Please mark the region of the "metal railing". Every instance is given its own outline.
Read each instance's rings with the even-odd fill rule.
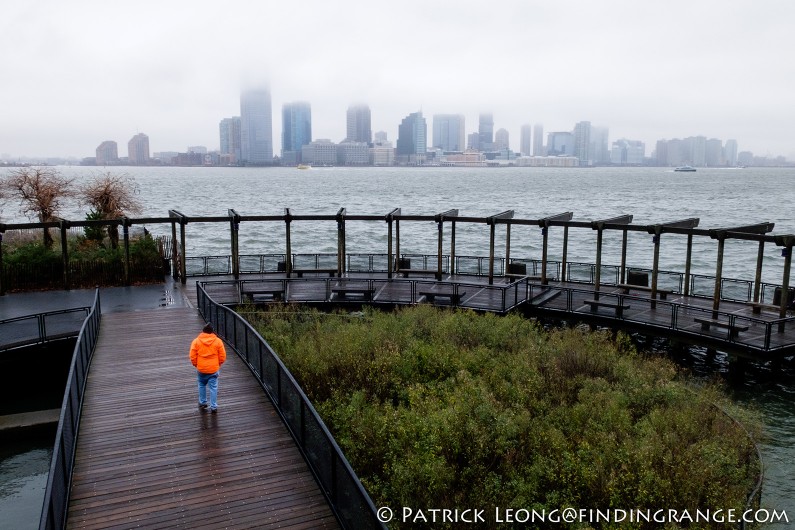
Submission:
[[[79,423],[85,386],[90,363],[94,352],[100,327],[101,311],[99,289],[97,289],[92,307],[80,330],[69,370],[55,441],[39,526],[40,530],[60,529],[65,526]]]
[[[90,311],[91,307],[81,307],[22,316],[0,321],[0,351],[28,345],[39,344],[50,341],[77,336],[86,317]]]
[[[375,506],[331,434],[303,391],[272,348],[250,324],[233,310],[214,301],[204,288],[204,282],[197,282],[197,299],[200,312],[215,327],[216,333],[226,341],[246,363],[273,403],[299,448],[327,498],[332,509],[343,527],[350,529],[386,529],[385,525],[378,520]]]

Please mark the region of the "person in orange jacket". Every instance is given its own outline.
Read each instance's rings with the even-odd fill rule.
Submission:
[[[206,392],[208,386],[210,391],[209,407],[211,413],[217,413],[217,401],[218,379],[221,365],[226,361],[226,353],[222,340],[215,335],[212,325],[208,323],[204,327],[202,331],[192,342],[190,350],[190,358],[192,365],[197,368],[199,409],[204,411],[208,406]]]

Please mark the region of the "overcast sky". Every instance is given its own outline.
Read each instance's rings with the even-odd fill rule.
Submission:
[[[311,102],[314,137],[340,141],[345,135],[345,111],[352,103],[366,103],[371,107],[373,131],[385,130],[394,142],[401,118],[422,109],[431,132],[433,113],[464,113],[467,133],[477,130],[478,112],[493,112],[495,129],[507,128],[513,149],[518,150],[521,124],[542,122],[545,132],[572,130],[578,120],[609,128],[610,142],[621,137],[645,141],[648,156],[657,140],[701,135],[738,141],[739,148],[760,155],[795,157],[795,62],[792,58],[795,3],[790,0],[588,0],[564,1],[374,0],[304,1],[238,0],[214,1],[2,0],[0,23],[0,154],[15,156],[92,156],[102,140],[117,140],[121,157],[127,154],[127,141],[139,131],[149,135],[151,151],[183,151],[196,144],[218,149],[218,121],[240,113],[239,92],[250,84],[267,83],[272,92],[274,152],[280,153],[281,105],[298,99]]]

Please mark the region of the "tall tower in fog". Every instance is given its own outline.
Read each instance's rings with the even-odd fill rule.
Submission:
[[[150,161],[149,139],[147,135],[140,133],[132,137],[128,144],[128,163],[132,165],[147,165]]]
[[[347,131],[346,140],[353,142],[363,142],[368,144],[372,142],[371,121],[371,112],[369,106],[365,105],[353,105],[348,108],[346,116]]]
[[[591,124],[588,120],[576,123],[574,131],[574,156],[578,158],[580,167],[590,165],[590,144]]]
[[[424,157],[427,149],[427,125],[421,111],[411,114],[403,119],[399,127],[396,153],[398,156],[413,157]]]
[[[312,139],[311,126],[311,108],[309,103],[305,102],[296,102],[283,104],[282,121],[283,130],[282,137],[282,164],[295,165],[302,161],[301,157],[302,147],[310,143]]]
[[[543,131],[543,124],[536,124],[533,128],[533,156],[544,156]]]
[[[531,135],[532,127],[529,123],[521,127],[520,132],[520,152],[522,156],[532,156],[532,148]]]
[[[448,152],[464,151],[466,149],[465,140],[465,119],[464,115],[456,114],[437,114],[433,116],[433,136],[432,140],[434,148],[438,148]]]
[[[241,95],[241,159],[244,164],[253,165],[270,165],[273,161],[272,121],[271,97],[269,89],[261,88],[244,91]]]
[[[484,152],[493,150],[494,146],[493,130],[494,126],[493,118],[493,114],[479,114],[479,127],[478,131],[479,139],[479,149]]]

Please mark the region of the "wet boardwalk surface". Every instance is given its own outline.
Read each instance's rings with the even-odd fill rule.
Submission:
[[[231,350],[219,378],[219,410],[217,414],[202,413],[197,407],[196,375],[188,359],[188,346],[204,323],[194,309],[175,308],[103,315],[98,345],[89,373],[76,453],[76,460],[68,516],[68,528],[338,528],[337,522],[318,486],[280,418],[244,364]]]

